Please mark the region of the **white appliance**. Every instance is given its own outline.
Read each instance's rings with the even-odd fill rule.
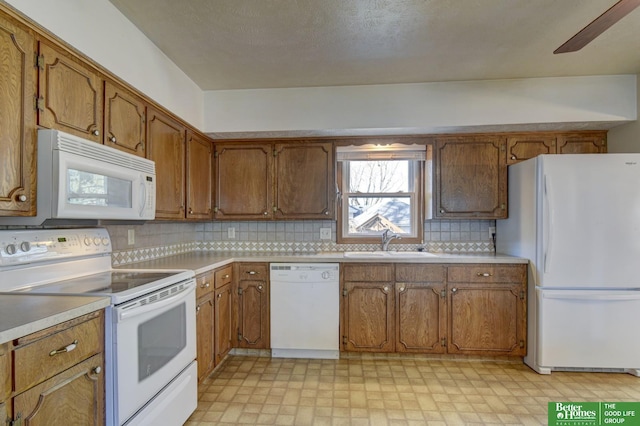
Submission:
[[[0,225],[34,225],[64,223],[60,220],[78,219],[105,220],[152,220],[155,216],[156,190],[155,162],[131,154],[55,130],[41,128],[38,132],[37,179],[37,217],[16,217],[0,218]]]
[[[640,259],[640,154],[572,155],[544,155],[509,166],[509,219],[497,221],[497,251],[530,259],[528,290],[528,349],[525,363],[539,373],[549,374],[553,370],[620,371],[640,376],[640,332],[637,326],[640,322],[640,276],[636,262]]]
[[[308,358],[339,359],[339,265],[331,263],[271,263],[270,268],[270,313],[272,357],[283,358]]]
[[[112,305],[106,309],[105,325],[106,425],[182,425],[196,408],[197,400],[196,335],[195,314],[195,281],[193,271],[171,270],[111,269],[111,242],[107,230],[99,228],[85,229],[41,229],[0,231],[0,292],[23,292],[33,294],[106,296],[111,298]]]

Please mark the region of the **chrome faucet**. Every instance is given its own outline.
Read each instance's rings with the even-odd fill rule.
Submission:
[[[389,231],[391,230],[387,229],[382,233],[382,240],[381,242],[383,251],[388,251],[388,247],[391,240],[396,239],[400,239],[402,238],[398,235],[394,233],[393,233]]]

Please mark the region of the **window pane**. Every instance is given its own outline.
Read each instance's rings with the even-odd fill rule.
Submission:
[[[348,211],[349,225],[349,234],[380,234],[383,230],[388,229],[397,234],[411,234],[411,200],[409,196],[405,197],[378,197],[350,196],[348,199],[349,213]]]
[[[393,193],[409,191],[409,161],[405,160],[397,161],[349,161],[349,188],[348,192],[355,193],[373,193],[388,192]]]

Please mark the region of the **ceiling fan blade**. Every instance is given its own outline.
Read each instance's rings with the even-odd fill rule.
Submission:
[[[589,43],[605,31],[614,24],[640,5],[640,0],[620,0],[610,8],[562,45],[553,52],[554,54],[578,51]]]

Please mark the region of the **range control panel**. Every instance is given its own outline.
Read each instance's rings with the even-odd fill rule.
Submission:
[[[39,229],[17,230],[0,230],[0,266],[10,266],[43,261],[103,254],[110,254],[112,250],[111,240],[106,229],[102,228],[82,228],[80,229]]]

